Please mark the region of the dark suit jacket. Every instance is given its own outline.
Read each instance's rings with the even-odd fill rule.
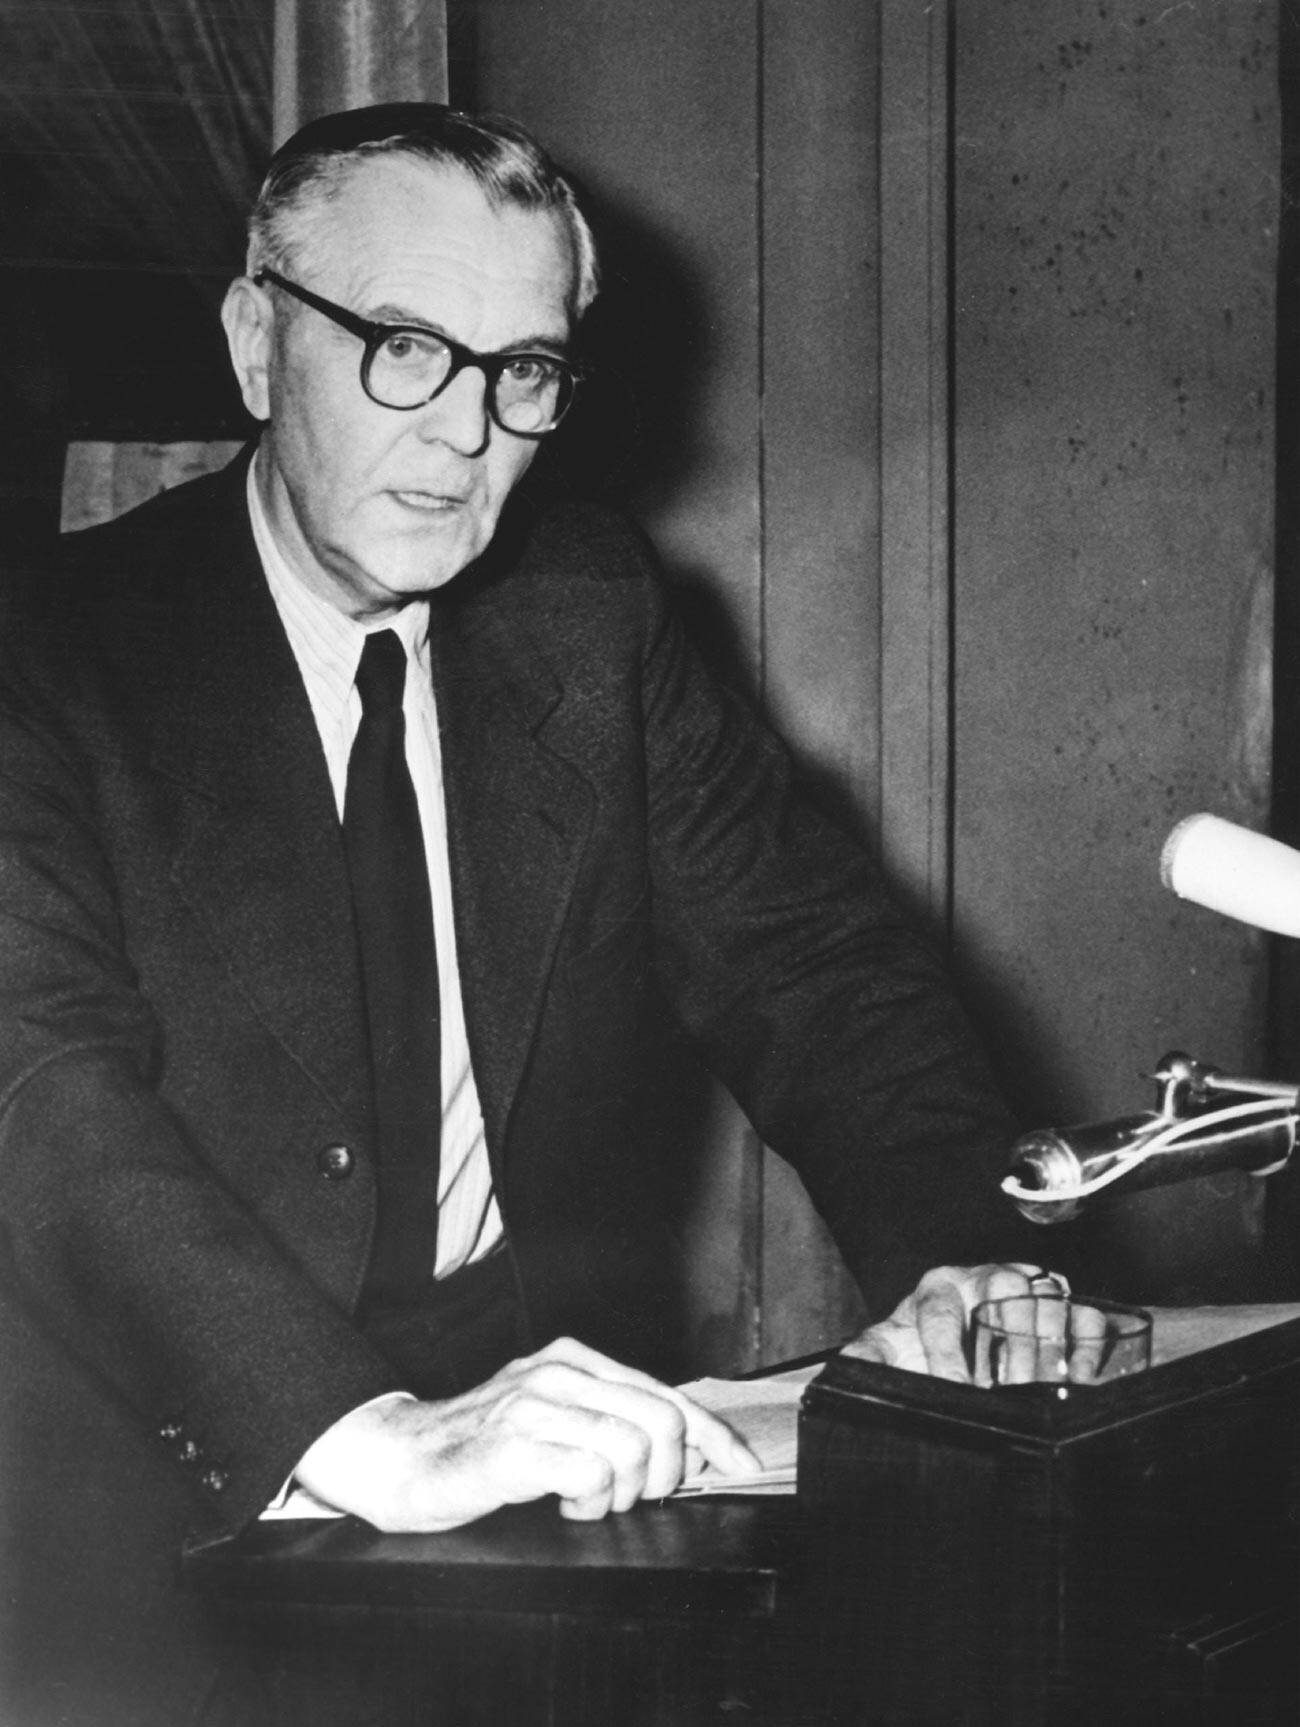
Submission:
[[[340,831],[312,715],[250,541],[240,463],[66,543],[55,567],[10,582],[0,644],[0,1236],[3,1295],[12,1678],[32,1723],[190,1720],[206,1680],[204,1615],[173,1587],[182,1541],[235,1530],[258,1513],[310,1441],[345,1411],[397,1381],[350,1320],[366,1261],[374,1195],[365,1037]],[[634,536],[612,517],[570,501],[545,510],[520,495],[486,558],[435,599],[432,624],[458,936],[471,1049],[508,1239],[538,1339],[569,1328],[615,1348],[654,1307],[642,1224],[651,1215],[658,1164],[642,1130],[659,1084],[666,1007],[775,1147],[793,1161],[866,1284],[893,1299],[927,1264],[995,1248],[1002,1116],[933,958],[902,925],[861,854],[796,793],[784,752],[695,659]]]

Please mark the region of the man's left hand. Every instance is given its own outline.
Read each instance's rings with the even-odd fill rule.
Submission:
[[[849,1354],[860,1358],[961,1382],[971,1381],[964,1345],[970,1314],[979,1302],[1043,1290],[1045,1283],[1069,1293],[1064,1279],[1035,1265],[1016,1262],[965,1267],[937,1267],[924,1275],[915,1289],[887,1319],[872,1326],[846,1347]]]

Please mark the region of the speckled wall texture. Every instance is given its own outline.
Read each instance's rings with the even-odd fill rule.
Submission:
[[[1157,882],[1160,845],[1177,818],[1203,807],[1255,826],[1267,817],[1272,573],[1274,308],[1279,146],[1274,6],[1236,0],[1143,4],[1135,0],[961,0],[955,7],[955,915],[963,967],[997,1023],[1007,1068],[1031,1111],[1067,1121],[1146,1106],[1148,1087],[1138,1078],[1168,1046],[1258,1072],[1263,998],[1263,945],[1250,931],[1174,901]],[[1143,1261],[1176,1284],[1193,1235],[1238,1211],[1241,1197],[1222,1185],[1145,1205],[1133,1225]]]

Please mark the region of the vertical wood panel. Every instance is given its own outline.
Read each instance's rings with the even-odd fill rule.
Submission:
[[[934,930],[947,935],[950,883],[949,749],[951,732],[949,467],[948,96],[949,4],[916,6],[913,0],[881,0],[880,115],[881,435],[880,842],[884,864]]]
[[[765,5],[762,92],[762,494],[764,533],[764,696],[772,717],[865,828],[879,819],[880,473],[878,138],[878,11],[852,0],[813,0],[799,7]]]
[[[761,81],[761,497],[763,516],[763,689],[766,708],[827,797],[862,834],[874,837],[879,817],[880,550],[878,112],[879,14],[855,0],[808,0],[804,5],[764,5]],[[770,1152],[762,1164],[761,1356],[777,1360],[840,1341],[863,1320],[861,1300],[795,1175]]]
[[[308,120],[338,110],[391,101],[444,101],[447,93],[447,25],[445,0],[328,0],[275,0],[273,129],[276,146]]]
[[[1256,1070],[1262,1009],[1261,943],[1252,932],[1174,901],[1157,883],[1159,846],[1176,817],[1203,807],[1258,826],[1267,815],[1272,504],[1272,363],[1278,144],[1273,6],[1241,3],[1150,8],[1135,0],[1060,0],[1051,6],[980,1],[956,6],[957,576],[956,922],[966,967],[1007,1056],[1007,1077],[1038,1116],[1080,1120],[1145,1102],[1140,1074],[1167,1047],[1184,1047],[1233,1069]],[[1176,1294],[1187,1272],[1204,1277],[1231,1251],[1241,1198],[1227,1183],[1134,1201],[1142,1288]],[[1222,1214],[1226,1246],[1200,1234],[1196,1213]]]

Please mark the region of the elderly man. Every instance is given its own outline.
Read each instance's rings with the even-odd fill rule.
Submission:
[[[394,1530],[443,1530],[515,1501],[554,1495],[567,1516],[595,1517],[671,1491],[693,1454],[742,1472],[750,1457],[726,1428],[627,1361],[655,1359],[655,1095],[682,1028],[804,1179],[863,1281],[900,1294],[928,1264],[995,1252],[1003,1115],[935,963],[888,904],[866,860],[801,797],[779,746],[701,670],[632,532],[528,472],[574,396],[573,329],[596,289],[593,244],[567,183],[524,134],[421,104],[315,121],[278,153],[253,217],[248,272],[229,289],[223,317],[243,399],[264,428],[252,457],[65,544],[52,566],[11,580],[0,638],[0,978],[0,1171],[11,1716],[27,1725],[192,1720],[224,1657],[219,1637],[173,1579],[184,1541],[238,1531],[295,1481],[329,1506]],[[987,1288],[1023,1288],[1025,1267],[934,1272],[872,1341],[877,1353],[956,1374],[963,1314]]]

